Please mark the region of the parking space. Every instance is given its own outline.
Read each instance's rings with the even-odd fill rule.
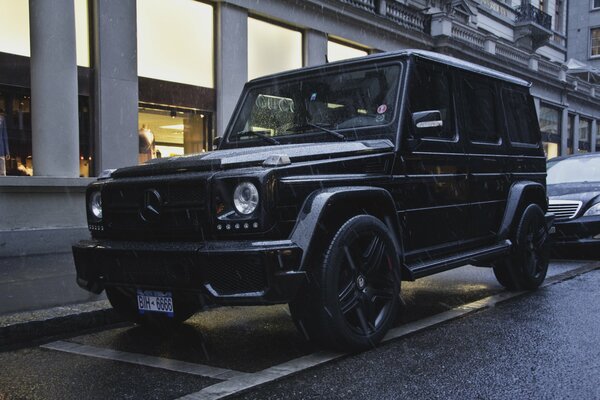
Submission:
[[[31,392],[22,396],[29,398],[55,398],[52,394],[57,382],[80,382],[68,388],[62,387],[63,399],[65,391],[79,398],[175,398],[192,393],[191,398],[219,398],[337,358],[342,355],[321,351],[303,338],[296,329],[285,305],[266,307],[221,307],[198,313],[182,326],[171,332],[149,330],[131,324],[42,344],[41,348],[26,349],[10,353],[0,353],[0,363],[19,373],[0,374],[0,389],[16,386],[12,379],[31,386]],[[509,295],[496,281],[490,268],[463,267],[414,282],[403,282],[402,297],[405,305],[399,319],[398,327],[392,331],[390,338],[398,337],[468,313],[486,306],[477,300],[494,298],[502,299]],[[582,262],[554,262],[549,271],[549,277],[584,268],[593,264]],[[53,370],[59,371],[60,379],[39,379],[45,375],[36,368],[23,370],[23,366],[35,364],[33,360],[43,360],[46,376]],[[112,396],[94,390],[99,384],[110,386]]]

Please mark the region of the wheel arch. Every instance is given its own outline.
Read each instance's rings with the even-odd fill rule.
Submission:
[[[510,239],[511,235],[515,228],[515,223],[518,219],[526,206],[529,204],[538,204],[541,208],[543,212],[547,212],[547,199],[545,187],[541,183],[530,181],[521,181],[513,184],[510,188],[504,215],[500,227],[498,235],[499,240]]]
[[[401,265],[403,265],[403,250],[400,232],[400,227],[394,202],[390,193],[383,188],[363,186],[364,187],[337,187],[318,190],[312,193],[306,198],[291,234],[290,239],[303,250],[301,269],[309,269],[314,256],[329,245],[329,241],[342,224],[355,215],[365,214],[374,216],[381,220],[388,228],[392,236]]]

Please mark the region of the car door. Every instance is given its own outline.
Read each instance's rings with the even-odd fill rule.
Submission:
[[[399,207],[399,216],[404,228],[404,248],[408,259],[412,256],[420,258],[434,257],[451,251],[456,251],[456,245],[463,241],[468,227],[467,218],[467,161],[465,157],[462,143],[456,131],[451,68],[445,65],[416,58],[411,65],[408,81],[408,90],[400,153],[395,164],[394,180],[395,198]],[[416,128],[413,118],[430,111],[438,111],[443,125],[420,129]],[[428,125],[437,125],[434,121]]]

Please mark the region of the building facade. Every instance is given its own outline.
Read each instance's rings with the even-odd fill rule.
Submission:
[[[568,7],[568,34],[569,38],[568,53],[568,58],[572,58],[582,62],[594,68],[600,69],[600,0],[582,0],[578,1],[570,1]]]
[[[246,80],[272,73],[384,51],[415,47],[440,52],[531,80],[548,157],[597,149],[600,92],[594,84],[567,73],[567,0],[118,0],[0,0],[0,117],[5,121],[8,150],[4,156],[5,176],[0,176],[0,256],[68,251],[70,243],[87,235],[83,201],[85,186],[103,170],[143,162],[151,158],[212,150],[212,139],[223,132]]]

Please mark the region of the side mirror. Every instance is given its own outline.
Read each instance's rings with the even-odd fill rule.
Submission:
[[[442,137],[443,122],[440,110],[428,110],[426,111],[416,112],[412,114],[412,118],[414,130],[418,137]]]
[[[218,149],[218,148],[222,141],[222,136],[217,136],[213,138],[212,145],[213,150]]]

